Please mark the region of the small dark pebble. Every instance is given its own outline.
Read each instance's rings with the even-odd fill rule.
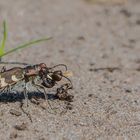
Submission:
[[[108,98],[109,98],[113,97],[109,95]]]
[[[131,17],[132,14],[127,10],[126,9],[122,9],[120,12],[125,16],[127,17]]]
[[[110,79],[110,81],[112,84],[115,80],[114,79]]]
[[[139,105],[138,101],[136,100],[133,101],[136,103],[134,104]]]
[[[92,97],[94,95],[92,94],[88,94],[88,97]]]
[[[94,63],[90,63],[90,66],[94,66],[96,64]]]
[[[16,110],[12,109],[10,110],[10,114],[17,116],[21,116],[22,114],[22,113]]]
[[[59,50],[60,53],[64,53],[64,50]]]
[[[44,57],[49,58],[50,58],[50,55],[47,55]]]
[[[138,58],[134,61],[138,64],[140,63],[140,58]]]
[[[132,92],[131,89],[125,89],[125,92],[129,93]]]
[[[80,40],[85,40],[84,36],[78,36],[77,39]]]
[[[45,140],[45,138],[39,138],[39,140]]]
[[[15,125],[14,128],[20,131],[26,130],[27,128],[27,124],[25,123],[20,124],[22,125]]]
[[[90,73],[91,72],[96,71],[92,68],[89,68]]]
[[[139,67],[135,69],[137,70],[135,71],[140,71],[140,67]]]
[[[137,41],[134,39],[129,39],[130,44],[131,43],[135,43]]]
[[[99,27],[102,25],[101,22],[96,22],[96,25]]]
[[[138,19],[137,21],[136,19],[136,24],[139,25],[140,25],[140,19]]]

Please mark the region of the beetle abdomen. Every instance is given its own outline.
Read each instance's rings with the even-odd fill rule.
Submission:
[[[16,67],[11,69],[10,69],[4,72],[0,73],[0,88],[7,87],[5,86],[12,85],[23,79],[24,79],[24,72],[22,68]]]

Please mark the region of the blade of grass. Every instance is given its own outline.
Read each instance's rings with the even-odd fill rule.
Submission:
[[[52,37],[48,37],[50,38],[44,38],[36,40],[34,40],[19,46],[6,52],[2,54],[0,54],[0,57],[4,56],[8,54],[16,51],[20,49],[32,46],[34,44],[35,44],[45,41],[52,39]]]
[[[4,48],[5,50],[5,43],[7,38],[7,34],[6,21],[4,21],[3,24],[4,31],[3,32],[3,38],[1,42],[0,51],[0,56],[4,54],[5,53]]]

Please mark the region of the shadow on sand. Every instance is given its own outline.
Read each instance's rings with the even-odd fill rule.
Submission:
[[[2,92],[4,93],[0,93],[0,102],[6,102],[4,103],[11,102],[18,102],[16,101],[20,102],[25,99],[23,92],[11,93],[13,92],[8,93],[6,92]],[[33,98],[40,99],[40,98],[45,100],[45,98],[44,93],[38,92],[28,92],[28,99],[31,100]],[[54,95],[56,94],[48,93],[47,96],[48,96],[48,100],[55,100],[58,98]]]

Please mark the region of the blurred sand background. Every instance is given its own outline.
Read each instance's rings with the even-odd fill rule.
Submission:
[[[13,139],[22,140],[94,140],[138,140],[140,137],[140,54],[140,0],[4,0],[0,0],[0,26],[2,30],[2,23],[3,19],[6,19],[8,26],[8,32],[7,50],[29,40],[36,39],[42,37],[53,37],[53,39],[51,40],[17,52],[6,56],[2,59],[5,61],[11,61],[26,62],[32,64],[43,62],[50,66],[51,66],[61,63],[65,63],[74,74],[72,80],[75,88],[71,92],[74,96],[73,109],[69,110],[65,113],[60,115],[58,112],[56,115],[50,113],[43,109],[41,107],[30,102],[28,108],[32,117],[33,123],[31,123],[27,116],[22,112],[18,101],[14,102],[0,102],[0,140],[9,140]],[[15,109],[23,113],[19,117],[11,114],[10,109]],[[24,127],[20,130],[15,126],[21,126]],[[60,100],[60,106],[64,104]],[[50,104],[55,104],[55,101]]]

